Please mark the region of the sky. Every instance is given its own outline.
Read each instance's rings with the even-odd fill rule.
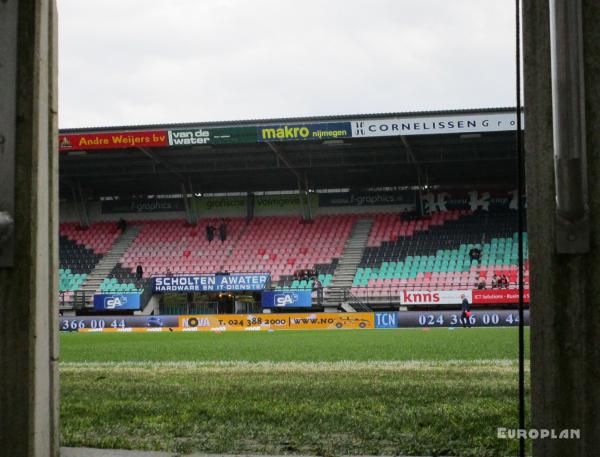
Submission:
[[[257,119],[287,117],[460,109],[515,106],[514,0],[93,0],[59,0],[59,116],[60,128]]]

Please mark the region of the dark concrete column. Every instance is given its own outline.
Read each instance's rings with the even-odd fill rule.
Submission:
[[[525,0],[523,4],[526,173],[527,177],[528,229],[530,244],[531,288],[531,337],[532,427],[552,429],[580,429],[580,440],[537,440],[533,442],[534,456],[555,457],[580,457],[596,455],[600,452],[600,128],[600,1],[583,0],[584,60],[587,130],[587,156],[591,226],[591,251],[581,255],[556,254],[555,202],[550,65],[549,0]]]
[[[5,152],[15,154],[15,210],[14,265],[9,268],[0,268],[0,455],[14,457],[58,457],[58,395],[57,286],[58,252],[58,181],[56,20],[57,16],[54,0],[7,0],[2,7],[17,5],[17,60],[4,62],[5,68],[17,71],[16,118],[15,148]]]

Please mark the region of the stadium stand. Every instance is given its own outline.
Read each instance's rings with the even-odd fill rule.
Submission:
[[[319,271],[322,282],[327,282],[332,279],[337,259],[341,256],[344,244],[350,232],[354,218],[347,215],[318,217],[310,223],[302,223],[298,217],[258,217],[247,223],[245,218],[232,218],[227,220],[227,239],[222,243],[216,235],[212,242],[208,241],[204,229],[207,225],[218,226],[219,220],[203,220],[195,227],[187,225],[183,220],[168,220],[138,221],[133,223],[142,227],[139,234],[120,260],[123,267],[133,272],[138,264],[143,266],[145,277],[164,274],[169,270],[172,274],[213,273],[219,271],[242,272],[270,272],[273,281],[289,287],[311,287],[309,283],[293,282],[293,272],[299,269],[310,269]]]
[[[60,261],[59,276],[59,289],[62,303],[69,302],[72,298],[74,293],[79,290],[91,272],[103,256],[107,253],[114,242],[121,234],[114,222],[94,222],[86,229],[82,229],[77,223],[64,223],[60,225],[59,256]]]
[[[221,241],[216,230],[214,240],[208,241],[205,228],[210,225],[218,227],[221,219],[203,219],[195,226],[188,224],[182,219],[129,221],[131,243],[116,255],[117,248],[105,259],[116,258],[98,281],[97,292],[106,293],[136,292],[149,295],[151,276],[229,272],[270,272],[273,287],[285,290],[313,289],[313,279],[297,276],[296,272],[307,270],[317,273],[322,286],[331,292],[340,288],[332,285],[346,246],[357,220],[370,220],[372,224],[358,266],[354,268],[348,281],[350,295],[366,303],[393,301],[404,291],[433,290],[471,290],[482,280],[489,289],[495,274],[508,276],[508,288],[515,288],[517,280],[517,241],[515,212],[505,206],[474,211],[464,208],[455,208],[419,217],[412,213],[356,213],[318,216],[308,223],[295,216],[262,216],[251,220],[241,217],[227,219],[227,239]],[[75,223],[61,224],[61,299],[68,302],[71,296],[81,289],[91,271],[116,243],[122,232],[116,229],[116,221],[94,222],[87,230],[80,230]],[[480,261],[470,259],[471,247],[481,251]],[[143,278],[137,279],[135,272],[137,265],[143,266]],[[525,282],[527,287],[529,274],[526,263]],[[525,234],[524,243],[527,259],[527,238]]]
[[[477,283],[483,279],[487,288],[491,287],[494,274],[507,276],[511,288],[516,287],[517,275],[517,249],[516,218],[514,211],[506,210],[479,211],[475,212],[465,209],[455,209],[419,218],[406,219],[396,214],[381,214],[374,216],[374,223],[367,246],[353,282],[351,292],[358,297],[371,298],[399,296],[402,290],[465,290],[475,288]],[[471,248],[478,248],[481,252],[481,261],[471,260],[469,254]],[[525,255],[527,259],[527,240],[526,235],[524,239]],[[528,270],[525,271],[525,283],[528,284]]]

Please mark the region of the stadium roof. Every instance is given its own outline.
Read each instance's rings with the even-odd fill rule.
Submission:
[[[101,126],[61,129],[60,134],[105,131],[134,130],[181,128],[200,126],[206,127],[211,126],[215,127],[222,126],[285,123],[317,122],[343,120],[366,119],[394,118],[451,115],[489,113],[515,113],[515,107],[496,107],[494,108],[484,108],[466,109],[413,111],[386,113],[352,114],[277,118],[255,119],[220,121],[180,123],[158,124],[144,124],[121,126]]]
[[[61,197],[69,197],[71,189],[80,187],[91,197],[122,195],[150,195],[189,192],[199,193],[296,190],[299,186],[305,189],[397,187],[424,185],[448,187],[475,186],[502,187],[513,183],[515,167],[515,110],[510,108],[332,116],[157,125],[124,126],[60,130],[60,171]]]

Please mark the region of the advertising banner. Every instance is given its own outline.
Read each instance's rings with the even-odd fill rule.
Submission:
[[[132,131],[108,133],[97,133],[69,134],[59,135],[59,151],[82,150],[111,149],[120,149],[140,147],[153,147],[168,146],[168,136],[166,131],[162,130],[153,130],[149,131]]]
[[[190,331],[253,331],[286,330],[333,329],[359,329],[374,328],[374,313],[343,313],[277,314],[218,315],[179,316],[179,326]]]
[[[484,211],[510,209],[517,210],[518,206],[517,190],[514,189],[488,191],[476,190],[467,191],[463,190],[452,190],[422,193],[421,197],[425,213],[442,212],[458,209],[468,209],[472,211],[482,210]]]
[[[312,291],[263,291],[261,300],[262,300],[262,308],[287,308],[310,307],[312,306]]]
[[[177,328],[179,324],[178,316],[166,315],[168,316],[114,316],[107,315],[103,316],[85,316],[61,317],[59,321],[59,331],[80,331],[84,329],[90,330],[107,329],[147,328],[154,329],[159,328],[163,328],[167,330],[170,328]]]
[[[197,197],[192,200],[192,205],[201,213],[206,213],[215,210],[225,210],[232,209],[242,211],[246,211],[247,200],[245,196],[219,196],[215,197],[209,196]],[[259,211],[262,209],[276,209],[281,208],[292,209],[300,207],[300,202],[298,194],[283,194],[279,195],[255,195],[254,200],[254,206]],[[316,208],[319,204],[319,196],[315,193],[310,195],[312,208]]]
[[[376,312],[374,316],[375,322],[375,328],[398,328],[398,312]]]
[[[93,298],[94,308],[95,311],[138,310],[141,309],[140,294],[136,293],[128,293],[126,294],[95,294]]]
[[[226,291],[230,292],[243,291],[262,291],[265,287],[269,279],[269,273],[250,273],[248,274],[210,275],[197,275],[175,276],[153,277],[152,282],[153,292],[157,293],[172,292],[221,292]]]
[[[319,194],[319,207],[326,207],[349,206],[354,206],[358,207],[367,206],[394,205],[415,204],[416,200],[416,193],[413,191],[383,191],[379,192],[373,191],[367,191],[363,192],[331,193],[325,193]]]
[[[458,290],[426,291],[408,291],[404,290],[400,295],[400,303],[403,305],[426,305],[449,304],[459,305],[461,304],[464,297],[472,304],[472,290]]]
[[[439,134],[454,134],[508,131],[516,131],[516,113],[481,113],[465,115],[425,116],[385,119],[352,120],[352,136],[356,138],[367,137],[426,135]]]
[[[519,293],[518,289],[486,289],[482,290],[472,290],[472,304],[518,304],[519,300]],[[529,303],[530,297],[528,288],[524,292],[524,303]]]
[[[462,323],[460,321],[461,311],[428,311],[424,312],[408,311],[398,313],[398,327],[403,328],[428,327],[461,327]],[[483,311],[474,310],[471,314],[469,321],[470,325],[476,327],[490,327],[517,326],[519,323],[519,318],[518,311],[505,310]],[[529,310],[524,310],[524,325],[529,325]]]
[[[202,197],[197,197],[192,200],[192,204],[197,211],[204,213],[214,210],[234,209],[246,211],[246,196],[231,196],[209,197]]]
[[[272,314],[208,315],[180,316],[96,316],[64,317],[59,319],[59,330],[64,331],[95,332],[143,332],[186,331],[190,332],[205,331],[256,331],[324,329],[420,328],[431,327],[455,328],[462,326],[460,319],[461,315],[460,311],[428,311],[422,312],[409,311],[403,312],[352,313]],[[468,322],[474,327],[486,327],[517,326],[519,322],[518,310],[474,310]],[[529,325],[529,310],[524,310],[524,325]]]
[[[263,208],[295,208],[299,207],[300,202],[298,194],[284,194],[280,195],[255,195],[255,207],[259,210]],[[315,209],[318,205],[318,195],[314,193],[310,195],[311,205]]]
[[[186,146],[216,144],[227,144],[256,143],[256,127],[232,127],[216,128],[192,127],[190,128],[168,130],[168,144],[171,146]]]
[[[109,200],[102,201],[101,206],[101,210],[103,214],[120,213],[143,213],[168,212],[185,211],[183,199],[178,198],[158,198],[156,199],[141,199]]]
[[[288,141],[305,140],[322,140],[348,138],[352,136],[352,127],[350,122],[331,122],[327,123],[286,124],[257,126],[257,138],[258,142]]]

